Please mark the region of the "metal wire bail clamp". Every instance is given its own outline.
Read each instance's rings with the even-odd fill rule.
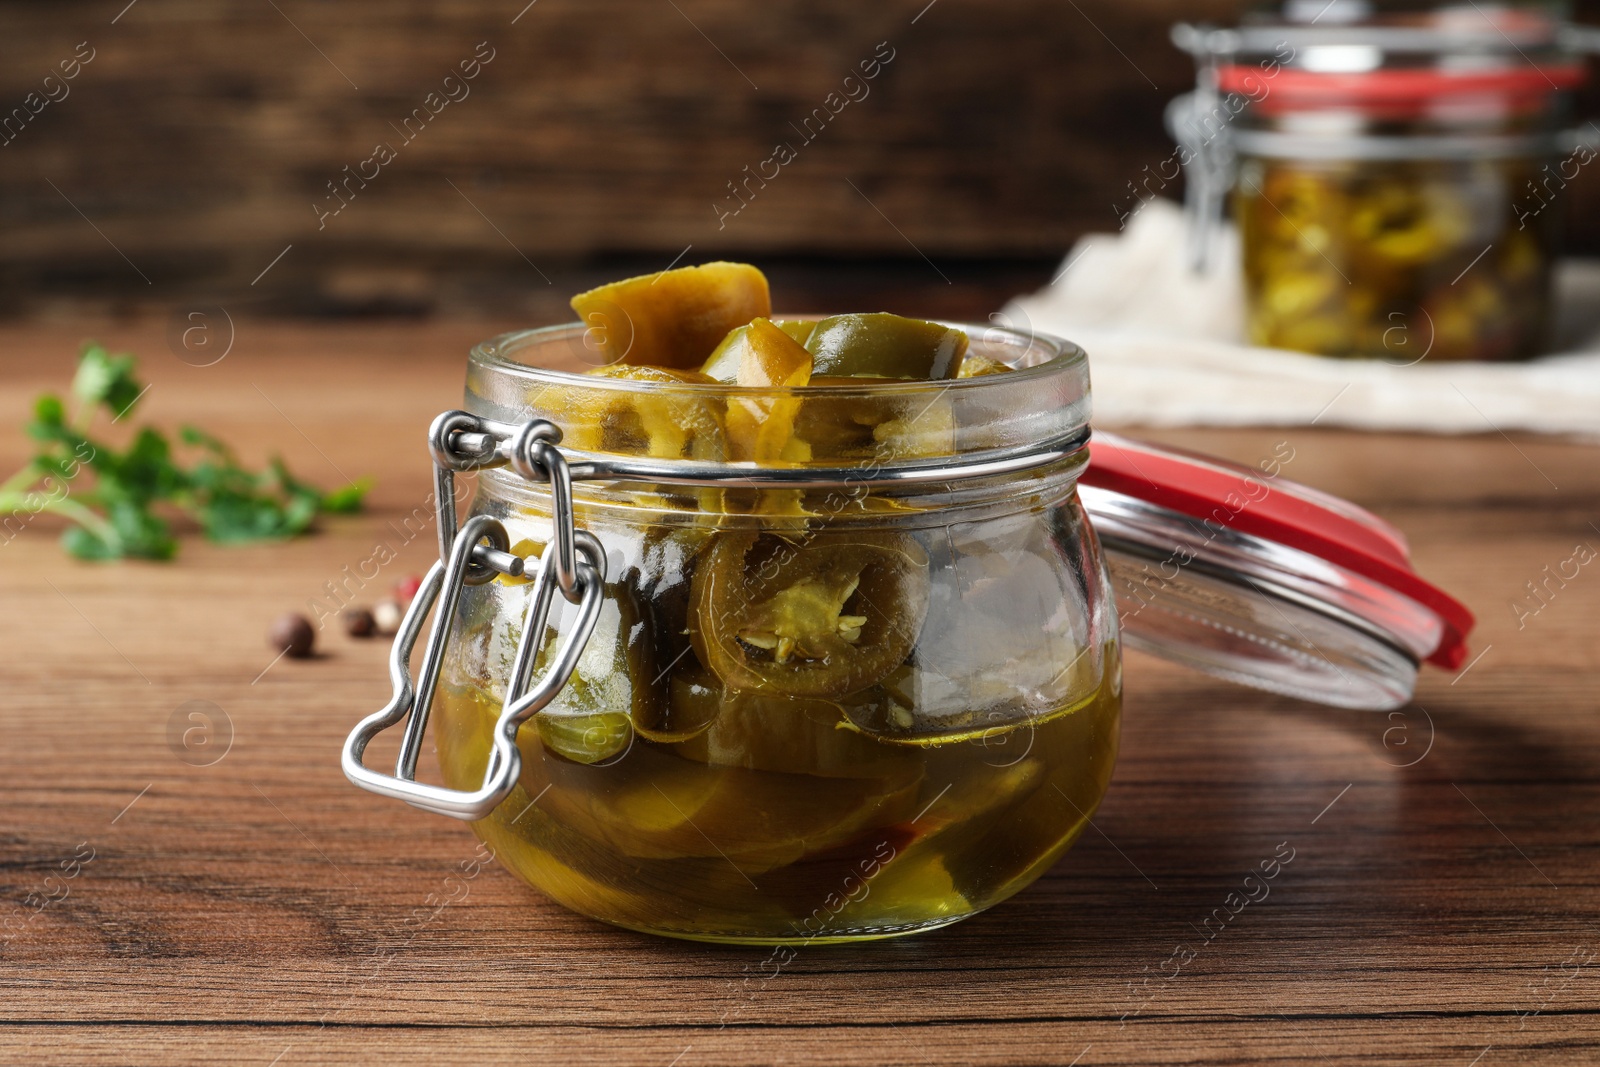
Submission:
[[[594,535],[574,528],[570,472],[558,448],[560,429],[542,420],[531,420],[508,435],[503,427],[454,410],[436,418],[428,436],[435,467],[435,502],[441,558],[431,567],[403,619],[391,651],[389,667],[393,693],[386,707],[362,720],[347,738],[342,757],[343,772],[358,786],[435,813],[470,820],[486,816],[514,787],[521,765],[515,737],[522,723],[546,707],[567,683],[599,617],[606,567],[604,549]],[[484,584],[499,574],[522,576],[528,561],[510,552],[505,527],[488,516],[477,516],[458,527],[454,495],[455,472],[509,465],[525,478],[551,485],[553,537],[538,567],[483,780],[477,791],[454,790],[415,781],[416,766],[459,597],[464,586]],[[534,685],[532,676],[549,624],[555,589],[579,608],[575,622],[550,656],[543,676]],[[361,761],[373,737],[405,719],[405,727],[393,776],[368,769]],[[409,660],[423,621],[437,605],[416,686],[412,682]]]

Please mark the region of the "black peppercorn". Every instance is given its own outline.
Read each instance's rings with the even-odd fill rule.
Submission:
[[[311,624],[303,615],[296,613],[286,613],[275,620],[269,631],[269,643],[272,648],[293,658],[303,658],[311,655],[314,643],[315,633]]]
[[[363,638],[373,635],[375,631],[375,624],[372,612],[363,607],[347,608],[342,614],[346,632],[353,637]]]

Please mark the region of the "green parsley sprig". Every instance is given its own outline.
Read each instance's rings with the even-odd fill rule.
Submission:
[[[32,461],[0,485],[0,535],[7,541],[36,514],[54,513],[73,523],[62,537],[67,553],[83,559],[143,558],[170,559],[178,547],[163,510],[174,509],[189,514],[211,540],[226,543],[286,539],[307,531],[319,514],[358,512],[371,482],[366,478],[328,493],[295,478],[276,456],[263,471],[249,471],[222,441],[190,425],[179,427],[179,445],[195,457],[185,466],[166,435],[153,427],[140,427],[122,450],[89,435],[99,413],[118,423],[136,407],[145,389],[134,376],[135,359],[129,354],[114,355],[93,342],[84,347],[71,388],[73,411],[54,393],[39,396],[26,431],[40,446]],[[80,481],[86,471],[93,475],[88,483]]]

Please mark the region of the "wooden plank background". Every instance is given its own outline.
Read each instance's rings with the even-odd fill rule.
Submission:
[[[1035,286],[1081,232],[1115,229],[1135,182],[1173,150],[1160,123],[1165,102],[1193,84],[1192,64],[1167,41],[1167,26],[1181,18],[1235,21],[1246,0],[917,0],[742,3],[734,0],[440,0],[372,4],[214,3],[203,0],[0,1],[0,107],[9,113],[85,41],[95,57],[0,153],[0,313],[76,312],[86,299],[126,307],[207,297],[235,306],[318,312],[522,310],[564,265],[607,256],[650,271],[693,244],[694,254],[933,260],[948,274],[972,259],[1032,262]],[[410,144],[395,129],[483,41],[495,58]],[[808,144],[794,130],[883,41],[896,58]],[[381,141],[396,141],[398,155],[321,229],[313,206]],[[723,226],[713,206],[781,141],[795,142],[799,156]],[[1586,172],[1566,194],[1575,249],[1600,250],[1600,182]],[[1578,0],[1579,16],[1600,22],[1600,0]],[[1600,113],[1600,94],[1589,94],[1586,113]]]
[[[429,486],[422,431],[460,392],[465,347],[497,326],[244,324],[224,361],[199,369],[166,356],[161,330],[96,323],[0,330],[0,461],[22,462],[21,414],[38,390],[63,384],[84,331],[145,354],[148,421],[196,420],[226,432],[252,460],[278,450],[307,477],[378,476],[371,510],[288,545],[224,549],[189,540],[174,564],[89,565],[64,559],[44,521],[0,547],[6,606],[0,627],[0,912],[12,920],[0,952],[0,1061],[33,1064],[586,1063],[676,1065],[795,1063],[1588,1065],[1600,1058],[1600,718],[1600,574],[1591,563],[1520,629],[1511,603],[1579,543],[1600,547],[1600,470],[1592,447],[1519,435],[1447,439],[1309,429],[1164,432],[1162,438],[1252,463],[1285,439],[1297,450],[1291,475],[1374,508],[1410,535],[1421,570],[1465,598],[1482,619],[1468,670],[1425,675],[1415,704],[1396,715],[1327,710],[1222,684],[1130,654],[1122,760],[1095,827],[1054,871],[1005,906],[936,934],[871,946],[806,949],[776,977],[763,977],[764,950],[694,946],[609,929],[566,913],[493,866],[471,881],[465,900],[436,910],[446,875],[475,851],[466,827],[356,790],[341,777],[337,752],[351,724],[387,698],[383,644],[324,634],[320,659],[272,663],[263,632],[276,613],[301,607],[423,500]],[[1208,945],[1194,930],[1255,865],[1286,842],[1295,854],[1270,891]],[[219,759],[206,766],[168,732],[179,707],[195,699],[217,705]],[[430,545],[415,541],[377,584],[425,567]],[[67,888],[30,921],[25,899]],[[1199,955],[1168,979],[1176,945]],[[60,865],[94,851],[67,880]]]

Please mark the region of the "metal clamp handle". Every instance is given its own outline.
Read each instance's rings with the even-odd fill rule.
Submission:
[[[1198,89],[1170,100],[1164,115],[1168,131],[1188,158],[1180,162],[1186,179],[1185,208],[1188,225],[1188,254],[1191,271],[1204,271],[1215,258],[1214,240],[1224,221],[1224,206],[1237,174],[1232,111],[1216,88],[1215,69],[1203,69]]]
[[[436,507],[442,557],[429,571],[403,619],[392,647],[389,666],[394,695],[384,708],[362,720],[348,736],[341,759],[344,772],[355,785],[432,812],[468,820],[483,818],[509,794],[521,770],[516,735],[522,723],[545,708],[567,683],[597,622],[604,590],[606,565],[604,549],[593,535],[574,527],[570,473],[558,448],[560,429],[542,420],[532,420],[510,435],[497,434],[482,420],[463,412],[448,412],[437,419],[429,433],[436,473]],[[485,515],[472,518],[458,528],[454,500],[454,472],[509,464],[528,480],[548,482],[552,492],[553,538],[539,565],[481,786],[472,792],[415,782],[416,766],[451,627],[463,586],[486,583],[497,574],[522,575],[527,561],[509,552],[509,538],[501,523]],[[551,652],[543,675],[534,685],[533,674],[549,628],[555,589],[579,608],[571,629]],[[367,768],[362,762],[367,746],[381,731],[407,720],[393,776]],[[408,662],[423,623],[431,610],[434,618],[417,683],[414,687]]]

